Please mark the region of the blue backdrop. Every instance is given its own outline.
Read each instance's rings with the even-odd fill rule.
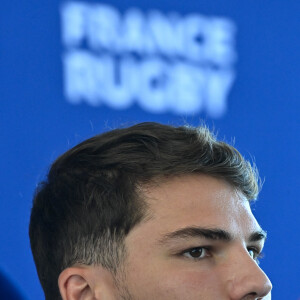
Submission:
[[[227,141],[235,140],[235,145],[247,158],[254,159],[265,182],[258,201],[254,207],[254,213],[268,234],[262,267],[273,281],[273,299],[300,299],[299,190],[299,122],[300,34],[299,1],[215,1],[157,1],[135,0],[106,2],[92,1],[71,2],[38,0],[20,1],[2,0],[0,12],[0,77],[1,97],[0,116],[1,140],[0,155],[1,163],[0,214],[0,269],[10,278],[26,299],[43,299],[31,254],[27,233],[33,190],[46,174],[49,164],[60,154],[87,137],[120,125],[143,121],[154,121],[173,124],[189,123],[197,126],[202,118]]]

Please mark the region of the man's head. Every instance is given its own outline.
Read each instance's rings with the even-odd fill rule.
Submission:
[[[47,299],[72,299],[124,299],[128,300],[171,299],[254,299],[262,297],[270,291],[270,282],[257,265],[255,259],[262,248],[265,237],[249,208],[249,201],[256,198],[258,191],[257,176],[249,162],[245,161],[236,149],[226,143],[218,142],[206,128],[175,127],[152,123],[143,123],[128,128],[114,130],[94,137],[81,143],[58,158],[51,167],[46,181],[41,184],[35,195],[30,222],[30,233],[31,245],[40,280]]]

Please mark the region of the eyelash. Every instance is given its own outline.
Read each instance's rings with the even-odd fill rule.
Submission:
[[[180,255],[194,260],[201,260],[207,257],[209,257],[211,256],[210,252],[212,251],[212,247],[207,246],[204,246],[200,247],[195,247],[187,249],[181,252]],[[250,247],[246,250],[248,250],[248,252],[253,251],[253,260],[256,261],[257,264],[259,264],[261,259],[265,256],[264,255],[260,250],[255,247]],[[197,250],[197,251],[201,250],[201,254],[199,255],[202,257],[192,257],[191,253],[193,250]],[[206,254],[203,258],[202,256],[203,250]],[[189,254],[189,257],[186,255]],[[208,251],[208,255],[207,253]],[[250,256],[250,253],[249,254]]]
[[[203,247],[195,247],[187,249],[181,252],[180,255],[185,256],[187,258],[189,258],[195,260],[201,260],[207,257],[209,257],[212,255],[206,253],[208,252],[208,253],[212,250],[211,247],[205,246],[201,246]],[[201,255],[199,256],[202,256],[203,250],[206,254],[204,257],[192,257],[191,253],[193,250],[197,250],[197,251],[201,250]],[[190,257],[187,257],[187,254],[190,254]]]
[[[253,251],[254,254],[252,258],[258,263],[256,264],[259,264],[261,259],[265,256],[264,255],[260,250],[255,247],[250,247],[247,249],[249,253],[249,251]],[[249,254],[250,256],[250,253]]]

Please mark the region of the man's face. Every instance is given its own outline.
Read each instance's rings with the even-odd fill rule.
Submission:
[[[124,273],[119,279],[121,292],[123,299],[138,300],[164,300],[173,299],[188,300],[263,299],[267,299],[272,285],[267,277],[259,267],[255,259],[262,249],[264,242],[264,234],[253,215],[251,211],[247,199],[222,180],[203,175],[192,175],[174,178],[156,187],[150,187],[144,191],[152,217],[136,226],[125,239],[128,255],[124,264]]]

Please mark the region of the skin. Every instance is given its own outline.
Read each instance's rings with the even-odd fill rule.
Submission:
[[[174,178],[157,186],[145,189],[144,193],[150,206],[151,218],[135,227],[129,234],[125,240],[128,254],[124,267],[123,275],[119,279],[119,290],[123,299],[138,300],[167,300],[182,299],[189,300],[210,299],[221,300],[270,299],[271,283],[268,278],[258,265],[255,257],[263,249],[264,238],[260,227],[252,213],[247,199],[223,180],[203,175],[191,175]],[[202,236],[203,229],[220,230],[226,231],[230,238],[222,236]],[[196,228],[191,235],[190,230],[183,236],[179,233],[191,227]]]
[[[133,228],[125,239],[127,257],[120,268],[116,277],[107,270],[100,266],[77,265],[66,269],[60,274],[58,282],[61,295],[63,300],[173,300],[238,300],[271,299],[270,293],[272,286],[268,278],[258,265],[256,257],[262,250],[264,243],[265,235],[252,213],[247,199],[230,185],[223,180],[203,175],[187,175],[174,178],[155,186],[144,187],[143,193],[149,205],[149,217]]]

